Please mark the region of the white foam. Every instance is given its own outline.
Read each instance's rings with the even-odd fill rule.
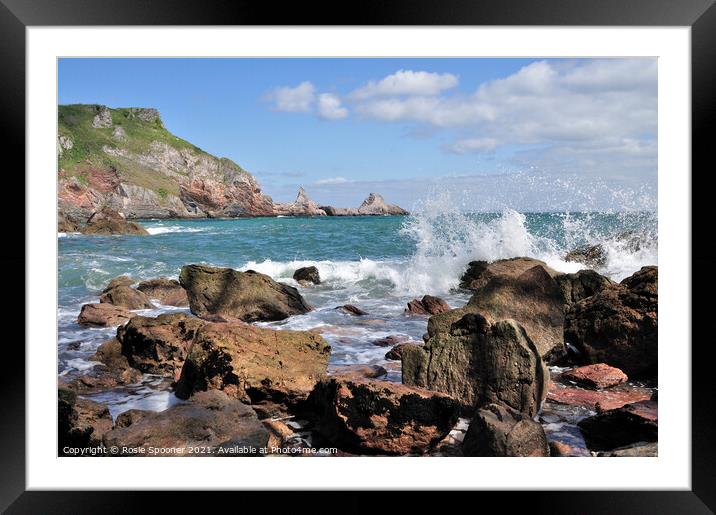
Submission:
[[[200,228],[181,226],[177,225],[173,226],[163,226],[159,225],[161,226],[146,227],[147,232],[151,235],[155,235],[173,233],[191,233],[204,232],[204,229]]]
[[[488,219],[469,215],[445,193],[425,201],[404,223],[400,233],[414,240],[416,249],[410,258],[386,260],[361,259],[356,261],[311,261],[307,260],[247,262],[240,270],[252,269],[293,285],[292,275],[296,268],[315,265],[327,287],[339,287],[362,286],[361,290],[373,286],[370,282],[382,283],[391,289],[385,295],[397,296],[431,294],[444,295],[455,289],[468,263],[475,260],[492,261],[500,259],[525,256],[542,260],[559,272],[572,273],[584,268],[584,264],[564,261],[564,256],[570,250],[580,245],[600,243],[604,248],[608,263],[597,271],[619,280],[633,273],[643,266],[657,263],[656,235],[646,234],[639,250],[635,251],[629,241],[610,235],[606,237],[595,229],[596,224],[589,218],[561,215],[561,221],[564,241],[560,244],[552,237],[534,235],[528,230],[526,216],[512,209],[506,209],[498,216]]]

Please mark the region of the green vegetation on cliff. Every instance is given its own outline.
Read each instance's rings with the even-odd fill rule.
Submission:
[[[121,108],[113,109],[94,104],[58,105],[58,128],[59,142],[58,171],[65,177],[76,177],[81,184],[87,185],[90,174],[100,171],[116,172],[122,181],[155,191],[162,198],[179,194],[179,183],[168,174],[162,173],[151,165],[136,158],[151,153],[153,145],[164,144],[178,151],[189,151],[195,156],[217,160],[226,172],[225,180],[229,183],[234,175],[251,175],[229,159],[215,157],[187,141],[175,136],[166,129],[157,111],[153,109],[133,108]],[[187,175],[187,170],[176,170],[175,173]]]

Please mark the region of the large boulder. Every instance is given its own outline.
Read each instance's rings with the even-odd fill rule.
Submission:
[[[117,455],[145,456],[155,455],[162,456],[214,456],[229,455],[229,452],[218,452],[219,447],[228,451],[233,447],[246,450],[235,454],[244,455],[260,455],[260,450],[268,446],[269,434],[250,407],[235,399],[229,398],[225,393],[217,391],[198,392],[190,402],[173,406],[162,412],[143,412],[135,410],[127,416],[119,417],[115,428],[104,435],[104,443],[107,448],[117,447],[120,451]],[[164,451],[151,455],[151,449],[160,449]],[[191,448],[197,448],[198,452],[192,452]]]
[[[282,320],[290,316],[309,312],[313,309],[303,298],[296,288],[275,281],[268,276],[251,270],[245,272],[241,272],[228,268],[218,268],[196,264],[182,267],[179,280],[182,286],[187,292],[191,312],[199,316],[219,315],[242,320],[246,322]]]
[[[321,282],[320,276],[317,267],[313,266],[303,267],[296,270],[293,275],[293,279],[303,285],[314,284],[320,284]]]
[[[612,280],[592,270],[581,270],[577,272],[569,274],[560,274],[554,277],[561,289],[565,300],[565,305],[567,308],[573,304],[581,300],[592,296],[601,291],[608,286],[614,284]]]
[[[133,318],[124,326],[117,328],[117,339],[121,344],[121,351],[128,361],[129,365],[145,373],[157,374],[172,378],[177,379],[187,356],[197,330],[206,323],[200,319],[182,313],[161,314],[155,318],[139,316]]]
[[[462,448],[464,456],[483,457],[542,457],[549,456],[549,448],[545,433],[541,425],[530,417],[520,412],[500,404],[489,404],[478,410],[471,422],[463,440]]]
[[[403,383],[446,393],[461,401],[465,409],[470,412],[488,403],[501,403],[532,416],[537,413],[547,393],[549,375],[537,349],[523,327],[513,320],[505,320],[493,323],[479,313],[468,313],[452,324],[448,333],[441,332],[429,338],[424,346],[410,346],[402,350],[402,375]]]
[[[189,305],[187,293],[177,280],[164,278],[158,278],[140,282],[137,286],[137,290],[144,293],[148,297],[157,301],[163,305],[182,307]]]
[[[538,265],[542,266],[550,276],[554,277],[559,274],[549,267],[545,262],[533,258],[523,257],[515,257],[517,258],[502,259],[491,262],[483,261],[473,261],[468,264],[468,268],[461,278],[460,284],[460,288],[471,290],[476,290],[483,287],[491,280],[496,277],[516,277],[528,270]]]
[[[101,445],[104,434],[112,428],[113,422],[108,408],[101,404],[88,400],[79,398],[75,392],[60,385],[58,389],[58,452],[60,456],[78,454],[67,448],[81,449],[86,448],[95,448]]]
[[[446,301],[441,298],[429,295],[425,295],[420,299],[414,299],[408,302],[405,312],[406,314],[415,315],[434,315],[445,312],[450,310],[450,307]]]
[[[127,221],[123,215],[109,208],[106,207],[95,212],[90,216],[85,226],[80,229],[83,234],[94,235],[112,235],[116,234],[133,235],[149,235],[146,229],[139,224],[134,222]]]
[[[151,309],[155,308],[146,294],[140,291],[125,285],[119,285],[108,290],[99,297],[100,303],[106,303],[132,310]]]
[[[176,396],[187,399],[193,392],[211,389],[223,390],[232,397],[257,402],[267,399],[287,404],[306,397],[318,381],[325,377],[331,348],[320,335],[310,332],[270,329],[257,327],[239,322],[208,323],[196,331],[193,344],[186,359],[176,389]]]
[[[136,315],[125,308],[106,303],[93,303],[83,305],[77,320],[78,324],[87,326],[104,327],[118,326],[123,324]]]
[[[621,283],[608,286],[598,293],[574,304],[566,311],[564,340],[577,347],[584,363],[604,363],[619,368],[632,378],[652,378],[656,376],[658,361],[658,298],[657,291],[658,271],[657,267],[645,267]]]
[[[601,451],[614,449],[639,442],[656,442],[658,438],[658,402],[649,400],[636,402],[583,419],[577,424],[581,431],[590,450]]]
[[[370,380],[338,376],[318,383],[308,400],[308,405],[315,411],[317,431],[330,443],[345,451],[368,454],[385,454],[398,455],[423,453],[439,442],[451,431],[458,419],[459,403],[447,395],[385,381]]]
[[[473,312],[488,313],[496,320],[507,319],[514,319],[523,327],[536,346],[541,356],[545,355],[556,346],[562,345],[564,328],[564,301],[560,288],[544,267],[539,264],[516,276],[505,276],[492,278],[484,287],[477,290],[468,303],[466,309]]]

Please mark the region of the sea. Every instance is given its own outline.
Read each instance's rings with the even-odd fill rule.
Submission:
[[[58,237],[58,376],[70,378],[98,365],[89,359],[100,344],[115,335],[115,328],[86,328],[75,323],[82,304],[98,301],[98,294],[112,278],[125,274],[138,281],[160,277],[177,278],[182,265],[197,263],[261,272],[297,288],[315,310],[277,322],[259,324],[280,329],[319,329],[333,349],[329,365],[374,364],[386,367],[388,380],[400,382],[400,363],[384,359],[387,348],[374,345],[373,341],[391,335],[402,335],[421,342],[427,326],[427,318],[404,315],[407,302],[427,294],[443,297],[452,308],[462,307],[471,295],[458,289],[460,277],[470,261],[527,256],[540,259],[559,272],[576,272],[585,266],[563,260],[566,253],[576,247],[600,243],[606,251],[606,264],[596,270],[618,282],[644,266],[657,264],[658,223],[655,211],[592,212],[519,212],[511,209],[490,213],[467,213],[445,202],[439,205],[427,203],[410,216],[305,217],[180,220],[140,220],[150,236],[88,236],[60,233]],[[133,386],[86,396],[108,405],[113,416],[132,408],[162,411],[178,401],[164,379],[149,375]],[[314,265],[318,268],[322,283],[308,288],[297,284],[291,277],[297,268]],[[358,318],[334,309],[343,304],[354,304],[369,313]],[[150,316],[189,309],[158,305],[156,309],[138,312]]]

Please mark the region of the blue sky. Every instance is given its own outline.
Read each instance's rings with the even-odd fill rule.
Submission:
[[[608,206],[627,202],[656,202],[656,59],[570,60],[510,59],[61,59],[59,65],[59,103],[97,103],[115,107],[156,107],[170,131],[215,155],[229,157],[256,176],[266,192],[277,201],[292,200],[300,184],[320,203],[356,207],[370,191],[382,192],[386,200],[410,207],[432,191],[451,185],[463,198],[473,190],[485,202],[485,195],[517,209],[544,209],[571,201],[570,209]],[[547,189],[553,193],[556,183],[567,191],[601,191],[595,196],[546,196]],[[628,190],[634,195],[614,195]],[[515,180],[528,174],[529,180]]]

